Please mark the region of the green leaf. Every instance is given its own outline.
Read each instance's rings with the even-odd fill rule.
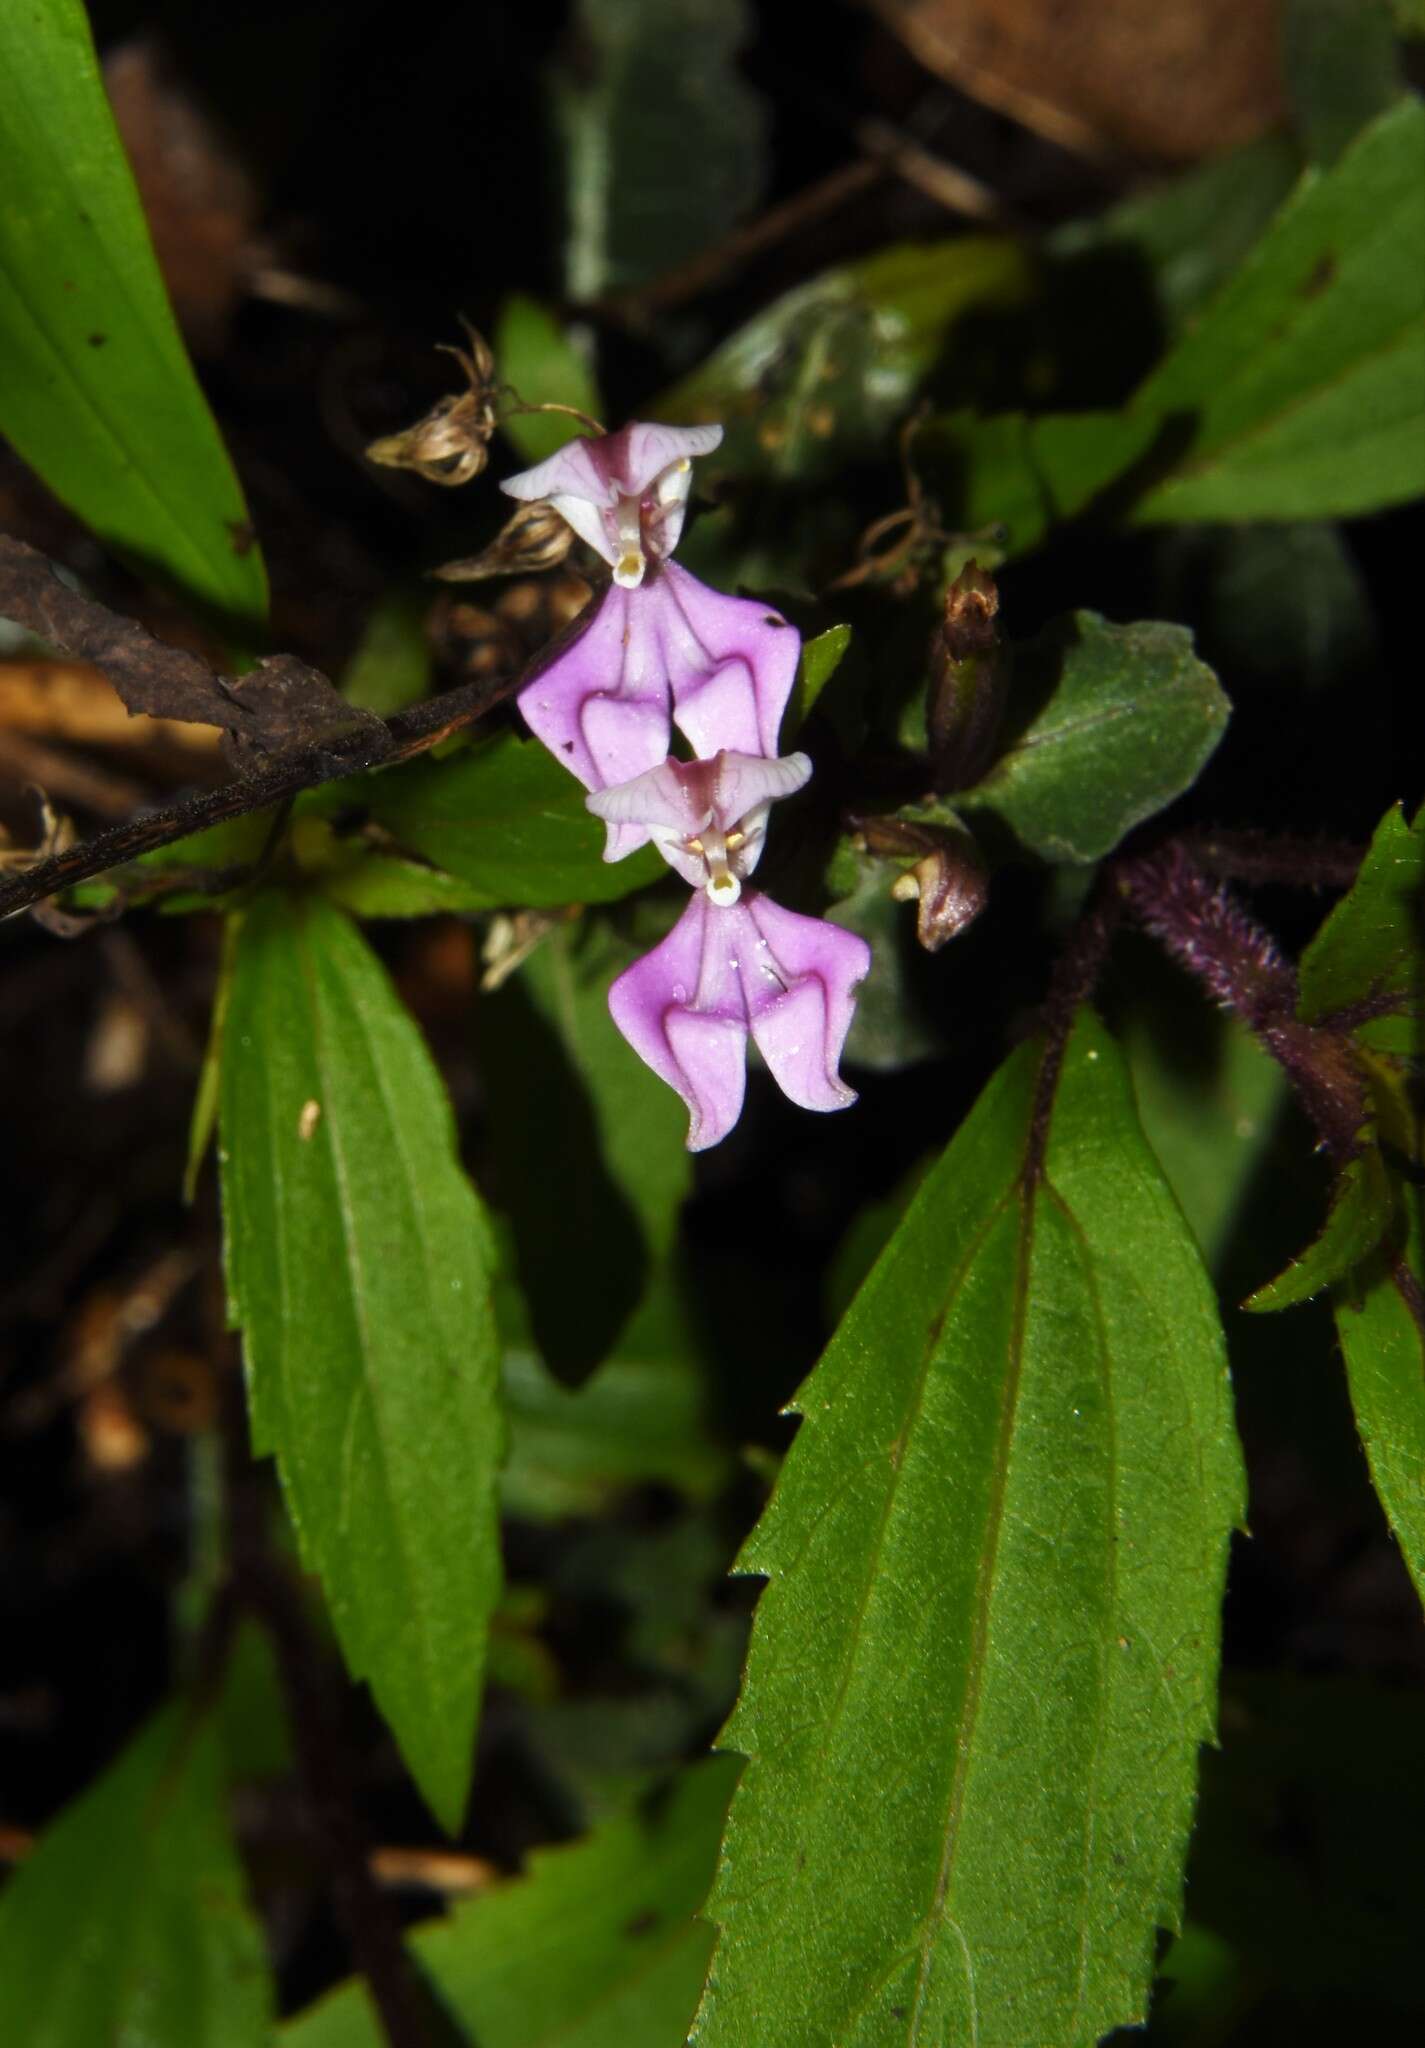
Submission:
[[[680,1098],[635,1055],[608,1015],[608,985],[634,958],[634,949],[586,920],[578,929],[553,930],[505,987],[482,1003],[478,1020],[482,1069],[489,1087],[490,1130],[503,1210],[514,1228],[520,1279],[528,1300],[536,1342],[548,1365],[563,1378],[581,1378],[605,1355],[643,1294],[651,1269],[665,1260],[674,1242],[681,1204],[691,1185],[686,1112]]]
[[[660,399],[653,411],[661,419],[722,421],[726,429],[723,445],[698,465],[705,489],[725,478],[816,479],[832,476],[854,456],[885,457],[885,441],[945,349],[958,323],[972,312],[1015,307],[1027,299],[1032,269],[1023,246],[1007,238],[967,236],[933,244],[893,247],[855,264],[831,270],[780,298],[714,351],[699,368]]]
[[[680,263],[726,233],[755,204],[763,182],[766,122],[760,99],[743,80],[733,60],[750,33],[746,0],[579,0],[569,30],[579,56],[557,74],[554,111],[562,145],[566,212],[565,278],[569,296],[584,301],[621,287],[635,286]]]
[[[498,1400],[498,1342],[489,1298],[493,1260],[483,1208],[458,1165],[450,1106],[419,1034],[357,930],[330,904],[273,894],[255,901],[242,922],[224,1037],[221,1128],[227,1269],[233,1321],[243,1329],[253,1437],[258,1454],[275,1454],[306,1563],[320,1574],[337,1634],[353,1675],[367,1680],[431,1809],[448,1829],[458,1825],[467,1795],[486,1626],[500,1584],[494,1494],[504,1435]]]
[[[1425,106],[1407,97],[1373,122],[1329,172],[1308,171],[1250,257],[1142,387],[1134,410],[1181,423],[1186,440],[1168,475],[1139,501],[1135,516],[1149,521],[1293,519],[1351,515],[1399,502],[1425,490],[1425,266],[1417,260],[1425,238]]]
[[[794,1406],[805,1418],[741,1566],[766,1575],[743,1694],[725,1739],[748,1754],[709,1911],[722,1929],[695,2038],[700,2048],[776,2040],[813,2048],[975,2041],[982,2048],[1090,2048],[1110,2026],[1143,2016],[1157,1927],[1176,1924],[1199,1744],[1213,1735],[1219,1604],[1228,1536],[1243,1494],[1223,1348],[1212,1292],[1181,1214],[1137,1126],[1126,1070],[1115,1045],[1087,1014],[1073,1033],[1053,1101],[1042,1100],[1041,1052],[1030,1044],[1009,1060],[930,1174]]]
[[[851,642],[852,630],[847,624],[837,624],[803,643],[798,670],[784,717],[780,744],[784,750],[789,747],[814,709],[822,693],[839,666]]]
[[[410,1945],[450,2011],[480,2048],[682,2048],[706,1967],[712,1932],[694,1917],[705,1895],[735,1769],[727,1758],[697,1764],[645,1811],[618,1818],[572,1845],[534,1852],[525,1877],[457,1909],[445,1923],[415,1932]],[[348,1983],[289,2025],[283,2032],[284,2048],[380,2048],[384,2038],[361,1987]]]
[[[557,403],[572,406],[599,420],[604,406],[586,354],[573,344],[566,329],[546,308],[524,294],[511,294],[502,303],[495,327],[494,348],[501,383],[511,386],[525,404]],[[579,423],[567,414],[523,414],[511,411],[501,421],[505,433],[527,464],[539,463],[581,431]]]
[[[914,444],[916,464],[938,495],[943,513],[963,533],[997,528],[994,544],[1005,557],[1025,554],[1041,543],[1053,527],[1084,513],[1101,492],[1147,452],[1161,430],[1158,420],[1127,412],[1091,412],[1035,415],[1016,413],[980,417],[968,411],[942,415],[929,422]]]
[[[1251,1312],[1272,1312],[1308,1301],[1333,1283],[1348,1279],[1393,1230],[1399,1209],[1397,1187],[1377,1145],[1371,1144],[1347,1165],[1334,1190],[1326,1222],[1318,1237],[1274,1280],[1255,1291],[1242,1306]]]
[[[954,797],[955,810],[1005,827],[1017,848],[1051,861],[1090,862],[1108,853],[1134,826],[1156,813],[1190,787],[1220,740],[1231,710],[1210,669],[1194,656],[1188,630],[1156,621],[1115,626],[1094,613],[1080,612],[1052,623],[1027,647],[1016,649],[1010,701],[1014,729],[1004,752],[981,784]],[[931,815],[925,808],[906,815]]]
[[[430,599],[412,590],[396,590],[383,597],[369,615],[355,650],[341,678],[342,693],[350,703],[386,718],[429,695],[434,665],[425,626]]]
[[[655,1274],[647,1295],[618,1337],[610,1354],[584,1386],[573,1392],[554,1379],[522,1330],[506,1331],[504,1391],[510,1422],[510,1454],[502,1476],[502,1499],[508,1512],[539,1520],[596,1514],[630,1487],[657,1481],[697,1499],[709,1498],[728,1476],[729,1459],[716,1434],[710,1410],[711,1375],[680,1282],[666,1267]]]
[[[360,832],[341,833],[324,816],[300,813],[292,820],[288,840],[290,851],[305,876],[327,897],[355,915],[369,919],[418,917],[440,913],[469,913],[489,908],[486,890],[425,862],[408,858]]]
[[[1403,1193],[1409,1224],[1409,1238],[1399,1270],[1382,1258],[1359,1306],[1343,1293],[1335,1301],[1336,1324],[1345,1357],[1352,1401],[1372,1479],[1420,1596],[1425,1601],[1425,1335],[1425,1251],[1419,1189],[1407,1188]]]
[[[1120,286],[1125,269],[1147,273],[1152,288],[1154,314],[1170,336],[1176,336],[1245,258],[1292,187],[1301,169],[1300,151],[1285,137],[1272,135],[1208,160],[1169,182],[1140,191],[1101,214],[1067,223],[1048,238],[1048,253],[1080,277],[1079,296],[1084,301],[1081,316],[1097,350],[1104,346],[1100,323],[1088,315]]]
[[[25,7],[0,9],[0,186],[6,194],[0,213],[0,428],[54,492],[108,545],[131,560],[171,578],[190,598],[248,633],[266,616],[266,582],[242,494],[176,328],[132,177],[100,77],[85,9],[78,0],[31,0]]]
[[[18,2048],[238,2048],[266,2048],[273,2003],[262,1934],[250,1911],[226,1815],[221,1746],[211,1723],[186,1726],[181,1708],[171,1707],[154,1718],[113,1764],[50,1827],[0,1896],[0,2039]]]
[[[617,900],[667,872],[651,846],[615,865],[602,861],[603,827],[587,813],[584,789],[542,745],[503,731],[438,761],[426,758],[336,787],[368,808],[371,818],[407,850],[469,884],[483,897],[483,907],[546,907]]]
[[[1352,1030],[1362,1044],[1379,1053],[1405,1058],[1422,1052],[1420,1002],[1425,967],[1425,806],[1409,824],[1401,807],[1395,806],[1383,816],[1351,890],[1340,900],[1304,952],[1299,969],[1299,1015],[1309,1023],[1363,1004],[1380,1012],[1357,1021]]]

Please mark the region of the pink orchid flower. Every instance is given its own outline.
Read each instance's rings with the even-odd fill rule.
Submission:
[[[573,440],[545,462],[503,483],[504,491],[523,500],[546,499],[611,566],[614,578],[577,640],[559,650],[520,692],[519,707],[531,729],[589,790],[598,791],[630,781],[666,760],[674,723],[700,758],[722,749],[771,756],[797,668],[801,638],[770,606],[712,590],[668,558],[681,533],[694,457],[717,447],[721,427],[674,428],[635,422],[613,435]],[[614,857],[647,842],[647,830],[626,822],[610,830]]]

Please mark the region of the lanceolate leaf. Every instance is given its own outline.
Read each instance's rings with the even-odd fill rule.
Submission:
[[[725,1738],[748,1755],[709,1912],[722,1930],[696,2035],[700,2048],[795,2040],[799,2048],[1090,2047],[1111,2027],[1143,2016],[1157,1927],[1176,1924],[1199,1744],[1212,1736],[1221,1576],[1242,1487],[1220,1327],[1199,1254],[1139,1129],[1121,1054],[1089,1016],[1074,1032],[1053,1101],[1042,1100],[1040,1049],[1028,1045],[1007,1063],[927,1179],[795,1404],[805,1419],[743,1566],[766,1575],[743,1696]]]
[[[1419,1189],[1403,1191],[1410,1222],[1409,1240],[1399,1267],[1384,1257],[1378,1260],[1367,1291],[1359,1302],[1344,1288],[1336,1301],[1336,1321],[1346,1362],[1356,1420],[1377,1491],[1421,1597],[1425,1601],[1425,1423],[1425,1250]]]
[[[321,1575],[338,1636],[354,1675],[367,1678],[425,1797],[445,1826],[458,1826],[468,1786],[486,1627],[499,1587],[494,1485],[504,1437],[498,1402],[498,1344],[490,1301],[492,1258],[485,1213],[457,1161],[450,1109],[424,1044],[373,955],[346,916],[320,900],[271,895],[254,903],[240,929],[222,1050],[221,1128],[227,1263],[233,1318],[243,1328],[255,1449],[275,1455],[306,1560]]]
[[[162,572],[200,603],[251,629],[265,614],[266,585],[242,495],[176,328],[132,177],[99,75],[86,12],[79,0],[31,0],[0,10],[0,190],[0,428],[51,489],[106,542],[137,562]]]
[[[1211,670],[1195,657],[1186,628],[1154,622],[1118,626],[1089,611],[1052,624],[1028,647],[1017,650],[1010,703],[1021,723],[998,762],[980,785],[955,795],[955,810],[991,815],[1021,848],[1053,861],[1086,862],[1102,857],[1132,828],[1189,788],[1223,736],[1230,708]]]
[[[1328,172],[1308,171],[1250,256],[1140,390],[1134,410],[1181,422],[1187,439],[1168,476],[1140,502],[1138,517],[1155,520],[1311,518],[1355,513],[1405,500],[1425,488],[1425,266],[1417,259],[1425,238],[1425,107],[1409,95],[1376,119]]]
[[[647,1811],[616,1819],[574,1845],[534,1853],[525,1878],[458,1909],[447,1922],[416,1933],[411,1945],[448,2009],[480,2048],[682,2048],[705,1971],[712,1931],[693,1917],[704,1900],[735,1767],[730,1759],[715,1757],[696,1766]],[[285,2048],[380,2048],[384,2038],[360,1989],[349,1983],[284,2030]]]
[[[0,2041],[22,2048],[264,2048],[270,2040],[272,2000],[261,1930],[250,1914],[225,1810],[221,1746],[213,1724],[185,1727],[180,1709],[169,1709],[155,1718],[96,1782],[55,1821],[0,1896]]]
[[[1363,1014],[1354,1027],[1362,1043],[1378,1053],[1404,1057],[1423,1052],[1420,1006],[1425,989],[1425,808],[1408,824],[1399,805],[1383,817],[1350,892],[1338,903],[1303,954],[1300,965],[1300,1014],[1308,1023],[1362,1004],[1377,1014]]]

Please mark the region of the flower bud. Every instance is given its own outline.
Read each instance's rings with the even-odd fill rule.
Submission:
[[[971,787],[980,779],[991,762],[1001,722],[1007,690],[1008,667],[997,624],[999,597],[994,579],[971,560],[946,592],[943,622],[932,641],[926,723],[934,789],[940,793]]]
[[[503,575],[530,575],[558,566],[567,557],[575,538],[574,531],[548,501],[540,500],[520,505],[490,545],[478,555],[445,564],[429,572],[433,577],[450,582],[472,582]]]
[[[856,819],[859,835],[869,853],[889,859],[917,856],[892,884],[889,893],[896,902],[917,902],[917,940],[924,950],[935,952],[964,930],[979,916],[988,901],[989,873],[978,846],[968,832],[949,824],[927,824],[896,816]]]

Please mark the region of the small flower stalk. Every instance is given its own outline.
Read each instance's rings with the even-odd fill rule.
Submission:
[[[811,1110],[843,1109],[856,1099],[838,1068],[871,952],[863,939],[824,920],[793,913],[747,884],[761,857],[772,805],[804,787],[813,769],[806,754],[777,755],[777,738],[801,653],[796,629],[769,607],[708,588],[671,559],[684,523],[695,458],[720,444],[721,427],[678,428],[634,422],[617,433],[573,440],[546,461],[504,482],[507,495],[553,511],[610,566],[611,581],[583,631],[528,682],[517,701],[530,729],[586,787],[588,809],[606,825],[605,860],[619,860],[650,842],[694,893],[667,938],[618,977],[610,989],[610,1014],[634,1050],[688,1104],[690,1150],[703,1150],[727,1136],[742,1110],[749,1038],[788,1099]],[[693,751],[690,761],[672,755],[675,728]]]

